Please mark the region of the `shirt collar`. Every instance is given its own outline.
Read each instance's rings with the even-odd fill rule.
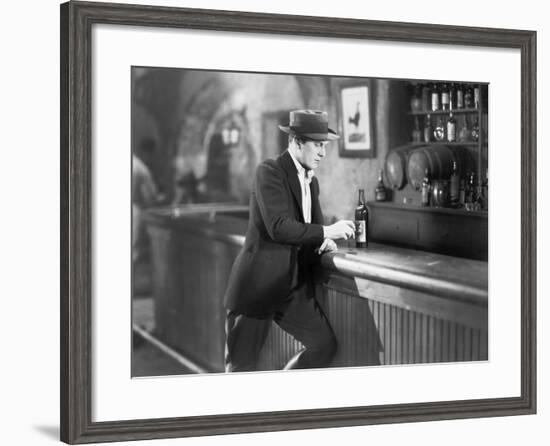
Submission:
[[[294,163],[297,170],[298,176],[299,176],[310,182],[312,178],[314,175],[314,171],[312,170],[306,170],[297,160],[291,151],[290,150],[288,151]]]

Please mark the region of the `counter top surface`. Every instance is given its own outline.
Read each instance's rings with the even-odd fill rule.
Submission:
[[[400,248],[389,245],[371,243],[368,248],[359,248],[349,247],[344,243],[340,243],[338,251],[322,255],[321,260],[322,265],[330,271],[335,271],[347,275],[369,279],[431,293],[473,302],[482,305],[487,305],[488,289],[488,262],[467,259],[410,249]]]

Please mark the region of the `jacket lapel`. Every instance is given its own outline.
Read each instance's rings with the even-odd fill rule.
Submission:
[[[302,197],[301,187],[300,185],[296,168],[290,154],[287,149],[278,159],[280,164],[283,169],[286,173],[291,191],[294,197],[299,209],[299,219],[303,222]]]
[[[319,201],[318,197],[319,195],[319,189],[318,180],[314,177],[312,180],[310,187],[311,192],[312,208],[312,223],[323,224],[324,220]]]

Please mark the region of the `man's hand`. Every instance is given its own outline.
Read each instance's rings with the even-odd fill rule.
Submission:
[[[332,239],[326,238],[323,242],[321,246],[316,250],[316,253],[320,255],[321,254],[325,252],[331,252],[339,250],[336,244]]]
[[[353,221],[345,220],[341,220],[329,226],[323,226],[325,239],[329,239],[336,240],[342,239],[346,240],[354,237],[355,231],[355,225]]]

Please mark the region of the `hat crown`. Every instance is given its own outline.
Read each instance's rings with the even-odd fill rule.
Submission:
[[[328,113],[324,111],[314,110],[295,110],[290,112],[290,120],[289,125],[292,129],[301,133],[326,133],[328,130]]]

